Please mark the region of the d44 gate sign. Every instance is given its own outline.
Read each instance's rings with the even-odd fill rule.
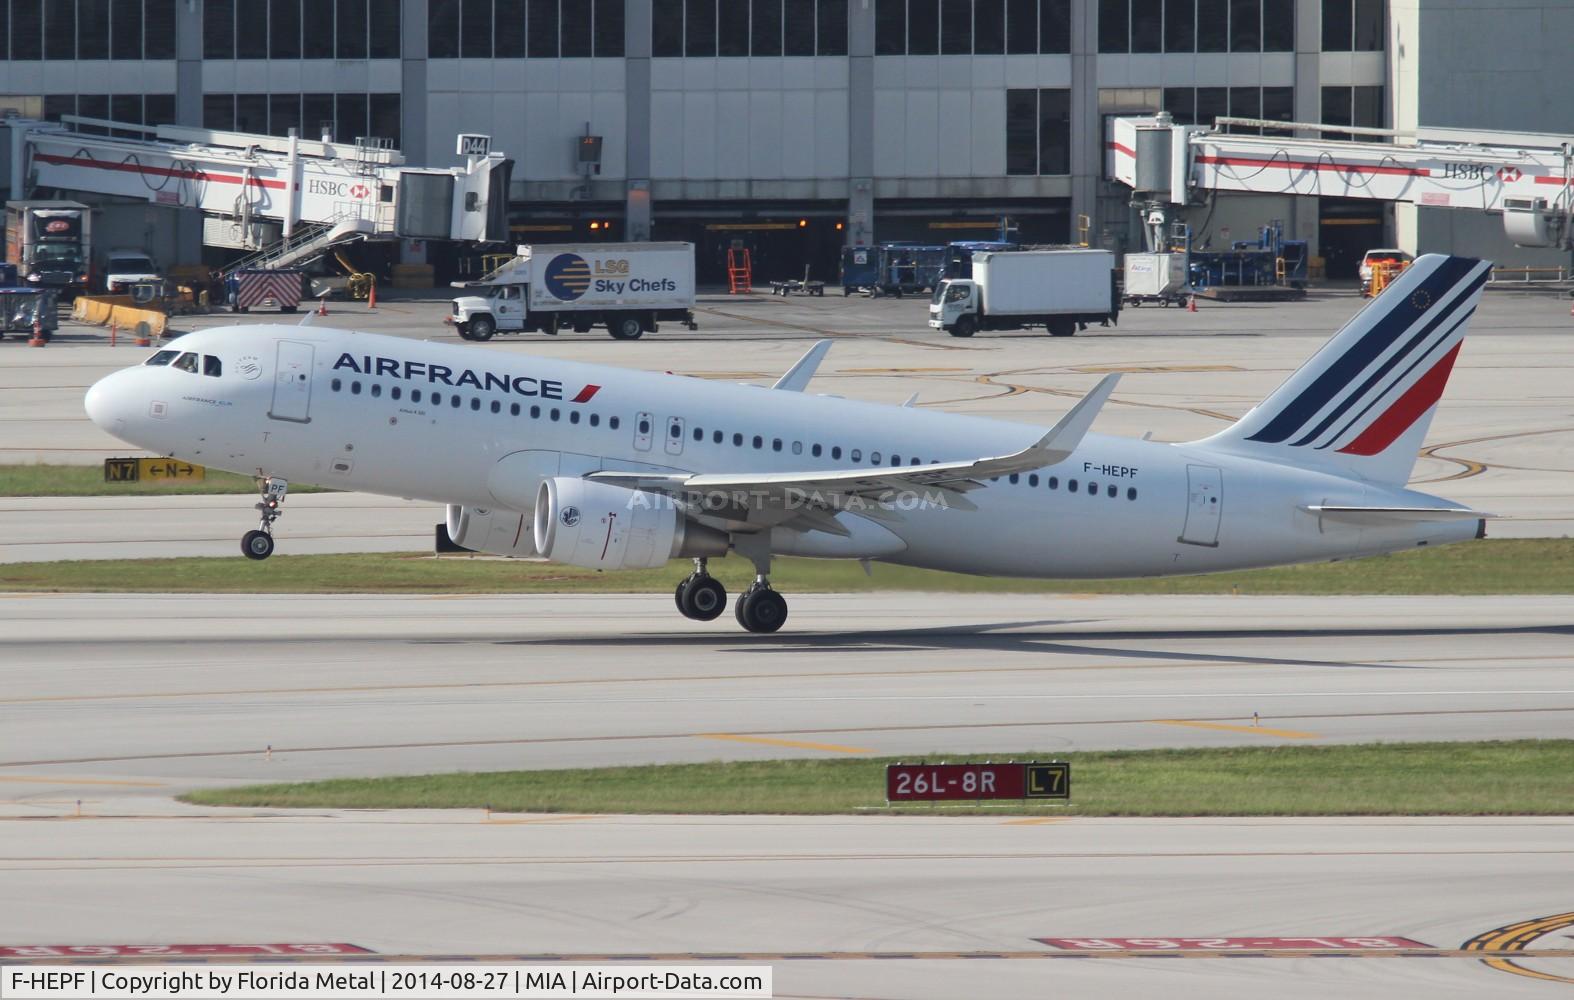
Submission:
[[[1070,800],[1070,764],[1065,762],[1006,762],[987,763],[890,764],[886,771],[886,797],[889,803],[931,801],[1034,800]]]

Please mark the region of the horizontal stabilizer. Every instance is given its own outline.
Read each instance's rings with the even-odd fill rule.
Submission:
[[[1325,519],[1358,525],[1377,526],[1431,522],[1443,522],[1486,519],[1495,515],[1464,508],[1387,507],[1336,506],[1330,505],[1308,505],[1301,508],[1307,512]]]

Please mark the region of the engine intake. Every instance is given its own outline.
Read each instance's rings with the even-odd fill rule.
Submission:
[[[543,481],[534,506],[533,535],[536,549],[549,560],[587,568],[608,570],[662,567],[670,558],[722,556],[728,551],[728,535],[689,518],[671,499],[663,495],[570,477],[555,477]]]
[[[511,557],[533,557],[537,555],[527,515],[508,510],[447,505],[446,526],[449,537],[455,544],[472,551]]]

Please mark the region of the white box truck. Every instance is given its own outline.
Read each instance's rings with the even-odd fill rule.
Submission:
[[[1112,252],[1085,248],[1054,249],[981,252],[973,254],[971,278],[946,279],[936,289],[931,300],[929,326],[959,337],[969,337],[979,330],[1010,330],[1041,326],[1054,336],[1070,336],[1090,322],[1115,322],[1121,307]]]
[[[696,330],[693,309],[695,301],[695,256],[693,244],[673,242],[518,246],[516,257],[476,283],[455,282],[456,287],[475,289],[477,293],[453,299],[450,322],[464,339],[487,341],[497,332],[543,332],[554,335],[566,327],[580,333],[603,325],[615,339],[631,340],[657,330],[660,320],[676,321]]]

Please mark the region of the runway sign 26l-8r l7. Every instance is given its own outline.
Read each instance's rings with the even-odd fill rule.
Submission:
[[[1012,799],[1021,800],[1070,800],[1070,764],[1065,762],[1008,762],[989,763],[890,764],[886,771],[886,798],[891,803],[929,801],[966,801]]]

